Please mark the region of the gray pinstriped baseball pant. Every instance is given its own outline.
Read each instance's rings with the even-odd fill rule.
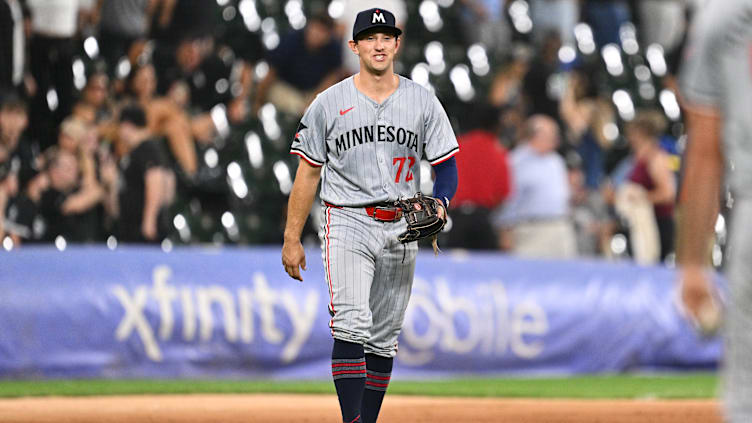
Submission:
[[[320,234],[325,277],[330,293],[329,310],[333,317],[330,322],[331,333],[335,339],[364,345],[365,353],[394,358],[397,350],[397,339],[402,326],[411,290],[418,247],[416,242],[404,245],[397,240],[397,236],[406,230],[406,223],[403,218],[395,222],[380,222],[367,215],[364,208],[336,207],[325,205],[324,217]]]
[[[748,224],[752,216],[752,198],[737,198],[734,205],[732,222],[733,227],[728,248],[728,268],[727,275],[730,286],[730,292],[724,325],[724,337],[725,345],[723,375],[726,418],[732,423],[743,423],[752,422],[752,259],[752,225]]]

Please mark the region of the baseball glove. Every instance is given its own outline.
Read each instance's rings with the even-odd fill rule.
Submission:
[[[437,250],[436,239],[437,235],[444,227],[446,223],[446,217],[439,217],[439,209],[444,207],[438,199],[429,196],[425,196],[418,192],[415,197],[397,201],[396,206],[402,209],[403,215],[407,223],[407,230],[398,236],[398,240],[403,243],[407,243],[431,237],[433,237],[434,245],[434,249]]]

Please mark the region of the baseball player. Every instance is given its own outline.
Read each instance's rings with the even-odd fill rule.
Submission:
[[[311,208],[319,181],[325,217],[321,233],[324,268],[330,296],[328,307],[332,318],[329,324],[334,341],[332,356],[332,372],[344,422],[375,422],[390,379],[393,359],[411,289],[418,246],[416,242],[400,243],[397,238],[408,228],[395,201],[416,195],[420,185],[420,160],[425,157],[433,166],[435,174],[434,197],[442,199],[441,215],[456,190],[457,174],[454,155],[460,150],[445,111],[435,96],[412,81],[394,73],[393,62],[400,47],[401,30],[396,27],[394,14],[380,7],[357,13],[350,45],[352,52],[359,56],[360,72],[327,89],[314,100],[303,116],[290,151],[301,158],[289,202],[282,257],[284,268],[292,278],[302,281],[300,267],[305,270],[306,261],[300,235]]]
[[[752,226],[748,224],[752,214],[752,60],[752,0],[725,0],[709,2],[698,12],[686,53],[682,77],[689,140],[685,161],[685,173],[682,188],[682,214],[679,227],[681,236],[678,248],[682,300],[691,318],[703,329],[711,329],[717,319],[706,266],[711,236],[718,210],[721,183],[725,167],[725,180],[733,194],[732,229],[729,243],[727,276],[730,284],[729,302],[725,320],[724,334],[726,343],[723,375],[726,419],[731,423],[752,422],[752,367],[749,362],[752,351]]]

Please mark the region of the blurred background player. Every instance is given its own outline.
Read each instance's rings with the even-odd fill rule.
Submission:
[[[708,270],[710,236],[718,215],[721,183],[725,178],[734,200],[732,211],[733,230],[729,245],[730,257],[727,272],[730,288],[724,331],[726,341],[724,379],[725,412],[729,423],[752,422],[752,369],[749,358],[752,353],[752,270],[752,226],[748,224],[752,211],[752,157],[750,151],[752,140],[752,120],[748,117],[752,106],[752,0],[727,0],[707,3],[698,14],[687,50],[682,76],[683,94],[685,98],[689,139],[681,197],[680,237],[678,259],[681,266],[681,297],[690,316],[704,331],[713,330],[717,325]]]

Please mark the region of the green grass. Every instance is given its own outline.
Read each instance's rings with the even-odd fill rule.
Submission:
[[[564,378],[531,378],[519,379],[485,378],[420,381],[395,381],[390,384],[389,394],[407,395],[528,398],[585,398],[592,399],[625,398],[662,398],[666,399],[713,398],[717,395],[717,376],[711,372],[683,374],[584,376]],[[0,397],[45,396],[78,396],[101,395],[222,393],[279,393],[334,394],[332,382],[227,381],[143,380],[54,380],[50,381],[0,381]]]

